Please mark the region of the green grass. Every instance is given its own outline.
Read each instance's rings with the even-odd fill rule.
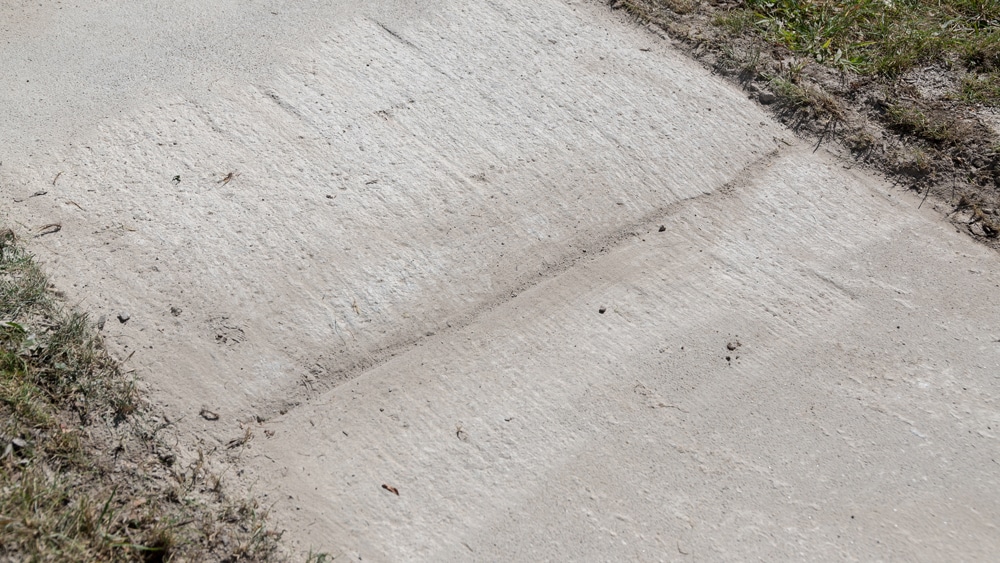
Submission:
[[[818,62],[827,63],[864,74],[898,75],[916,66],[937,62],[958,62],[974,72],[994,72],[1000,64],[1000,1],[991,0],[745,0],[742,7],[719,20],[731,29],[754,27],[772,41],[781,42],[796,52],[810,56]]]
[[[735,10],[717,13],[712,19],[712,23],[729,31],[729,32],[738,34],[753,29],[755,23],[757,18],[752,10],[744,9],[737,9]]]
[[[961,91],[959,95],[960,99],[968,103],[981,104],[989,106],[1000,107],[1000,73],[995,72],[974,76],[968,76],[964,78],[961,84]]]
[[[690,49],[693,55],[723,74],[734,77],[747,91],[775,110],[779,119],[799,133],[838,140],[866,165],[877,167],[912,185],[920,185],[951,203],[957,193],[984,209],[1000,208],[1000,170],[996,165],[1000,142],[989,117],[979,106],[1000,109],[1000,0],[700,0],[693,8],[676,9],[669,0],[619,0],[611,6],[622,7],[642,22],[653,22]],[[988,244],[999,249],[1000,229],[985,212],[977,212],[975,236],[992,239]]]
[[[912,135],[936,143],[956,143],[963,137],[963,131],[956,123],[941,116],[930,117],[924,112],[902,104],[896,104],[889,107],[886,113],[886,122],[894,129],[901,133]]]
[[[49,288],[48,279],[9,229],[0,231],[0,561],[99,561],[104,562],[190,560],[266,561],[276,559],[276,535],[265,527],[264,513],[251,501],[228,501],[221,492],[221,481],[207,472],[201,463],[178,469],[162,462],[164,447],[147,428],[134,381],[122,373],[117,363],[109,356],[86,315],[65,309]]]

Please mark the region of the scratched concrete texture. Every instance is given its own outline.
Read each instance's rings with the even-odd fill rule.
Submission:
[[[63,229],[29,242],[72,303],[108,320],[103,331],[113,351],[134,369],[151,401],[176,424],[182,452],[219,448],[250,427],[254,437],[232,464],[233,484],[266,501],[290,551],[326,550],[338,560],[986,560],[1000,549],[997,441],[1000,343],[997,255],[952,229],[936,210],[786,131],[737,89],[673,49],[669,38],[639,26],[598,1],[373,2],[362,6],[324,2],[104,2],[60,7],[10,3],[1,8],[8,72],[0,80],[3,138],[0,183],[4,220],[26,232],[55,222]],[[217,422],[198,417],[202,407],[221,414]]]

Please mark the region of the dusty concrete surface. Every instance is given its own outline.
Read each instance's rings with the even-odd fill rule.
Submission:
[[[797,147],[772,160],[728,191],[685,202],[662,219],[667,231],[643,230],[602,255],[542,282],[460,330],[442,334],[268,426],[275,436],[256,447],[252,466],[266,483],[278,482],[298,536],[311,545],[332,537],[366,559],[486,560],[547,558],[580,560],[733,559],[787,560],[812,559],[989,559],[997,548],[996,371],[996,259],[965,239],[865,185],[871,181]],[[399,490],[398,497],[379,488],[383,482]]]
[[[60,288],[106,322],[109,342],[142,376],[154,401],[177,422],[187,447],[222,446],[248,426],[255,433],[233,473],[269,501],[292,549],[318,548],[364,560],[571,559],[986,559],[1000,547],[997,442],[1000,343],[997,255],[954,232],[917,201],[793,138],[733,88],[671,50],[668,41],[611,14],[600,2],[372,3],[360,9],[322,3],[179,3],[172,9],[113,2],[63,9],[4,5],[5,59],[15,71],[4,75],[0,186],[7,221],[28,230],[57,222],[63,229],[32,241]],[[198,418],[202,407],[221,414],[217,422]]]

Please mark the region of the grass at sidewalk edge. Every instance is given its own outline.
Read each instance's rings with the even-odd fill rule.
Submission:
[[[608,0],[611,8],[623,10],[719,74],[731,78],[751,97],[768,106],[775,117],[800,135],[836,151],[838,146],[859,165],[886,173],[898,185],[923,194],[922,201],[944,213],[955,226],[990,247],[1000,250],[1000,137],[995,129],[1000,113],[1000,4],[987,0]]]
[[[159,434],[166,425],[153,423],[132,380],[108,354],[97,331],[86,315],[66,308],[52,289],[46,276],[10,229],[0,229],[0,561],[271,561],[283,559],[276,546],[280,535],[266,528],[266,513],[252,500],[227,498],[221,479],[197,462],[182,468]]]

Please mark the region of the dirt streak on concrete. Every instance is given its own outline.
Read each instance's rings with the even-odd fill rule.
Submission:
[[[943,558],[959,552],[971,559],[987,558],[998,547],[993,533],[1000,511],[994,494],[995,376],[1000,357],[994,334],[981,328],[997,313],[995,256],[930,217],[914,215],[910,197],[901,202],[878,184],[799,144],[730,195],[691,200],[662,219],[666,231],[649,233],[532,288],[456,332],[433,340],[265,426],[274,435],[258,444],[251,466],[291,520],[290,535],[304,547],[329,542],[363,558],[447,560],[484,559],[552,557],[572,560],[681,558],[685,555],[714,559]],[[398,498],[379,487],[383,482],[399,490]],[[968,294],[986,297],[973,305]]]
[[[972,559],[996,549],[995,404],[1000,347],[989,326],[997,316],[998,259],[882,183],[798,142],[735,89],[598,3],[548,0],[542,2],[376,3],[357,9],[308,4],[288,15],[285,5],[182,5],[164,13],[151,5],[66,8],[113,31],[138,17],[157,22],[155,37],[121,52],[95,39],[90,64],[119,53],[120,64],[55,101],[36,100],[5,78],[13,137],[2,145],[16,166],[0,166],[7,219],[28,228],[59,222],[61,231],[34,240],[57,284],[96,315],[130,314],[105,326],[110,345],[141,375],[153,400],[177,422],[186,449],[221,447],[250,424],[254,434],[233,474],[268,498],[295,549],[323,548],[371,559],[539,559],[823,557],[831,553],[863,559],[961,553]],[[41,47],[25,32],[11,35],[20,74],[55,69],[62,85],[87,76],[92,66],[31,58]],[[153,71],[177,69],[186,81],[119,81],[146,61]],[[155,55],[170,37],[190,38],[174,60]],[[216,39],[225,18],[238,29],[223,55]],[[38,16],[60,31],[76,19],[51,12]],[[33,114],[66,121],[68,132],[32,121]],[[220,414],[218,422],[197,417],[202,407]],[[101,95],[124,83],[120,102]],[[57,53],[72,46],[53,30]]]

